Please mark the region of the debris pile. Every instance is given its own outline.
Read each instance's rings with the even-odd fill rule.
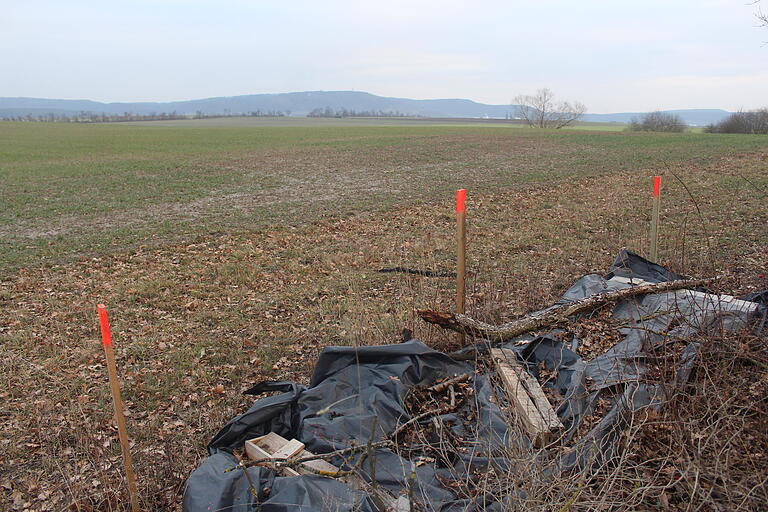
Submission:
[[[494,328],[460,315],[435,315],[451,322],[451,326],[477,336],[478,343],[453,354],[439,353],[415,338],[397,345],[325,348],[317,361],[309,386],[288,382],[264,382],[247,391],[251,394],[276,393],[256,401],[248,411],[232,419],[208,444],[209,457],[189,478],[184,498],[185,512],[217,510],[314,511],[503,510],[524,486],[505,477],[512,465],[522,463],[508,455],[521,447],[548,463],[550,478],[566,472],[593,471],[621,453],[619,437],[634,413],[660,411],[670,390],[686,384],[695,365],[699,344],[697,336],[713,330],[732,331],[747,327],[755,315],[764,315],[765,308],[757,303],[659,283],[678,281],[682,278],[630,252],[622,250],[607,275],[587,275],[577,281],[558,304],[526,317],[535,328],[507,337]],[[595,304],[553,324],[542,324],[541,319],[585,301]],[[612,293],[634,288],[644,293],[623,292],[615,302],[602,300]]]
[[[397,429],[393,436],[396,446],[400,447],[400,453],[407,459],[416,461],[417,466],[425,462],[437,462],[448,467],[455,462],[456,454],[467,450],[464,440],[453,433],[452,428],[457,426],[456,421],[460,422],[464,429],[470,428],[477,420],[473,413],[473,407],[463,407],[473,394],[472,377],[467,372],[452,378],[443,378],[430,387],[417,386],[408,391],[404,400],[406,412],[410,418]],[[445,414],[459,412],[455,419],[445,419]]]

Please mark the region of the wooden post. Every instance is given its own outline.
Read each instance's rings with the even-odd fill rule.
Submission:
[[[106,307],[102,303],[97,306],[103,344],[107,360],[108,371],[118,430],[128,485],[129,494],[132,512],[140,512],[138,501],[136,484],[126,427],[114,354],[110,329]]]
[[[465,262],[466,240],[466,189],[461,189],[456,192],[457,242],[457,286],[456,309],[457,313],[465,313]],[[461,334],[460,340],[463,346],[465,343],[465,335]]]
[[[658,256],[658,234],[659,226],[660,204],[660,196],[661,176],[654,176],[653,201],[653,205],[651,229],[650,252],[650,260],[656,263]]]

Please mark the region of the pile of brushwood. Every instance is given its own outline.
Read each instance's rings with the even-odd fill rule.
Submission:
[[[208,444],[209,456],[187,481],[183,510],[345,511],[592,510],[690,510],[760,510],[768,500],[768,433],[768,362],[765,347],[767,293],[738,298],[709,292],[712,280],[687,280],[628,251],[622,251],[606,275],[587,275],[577,281],[556,305],[501,326],[488,325],[463,315],[431,311],[419,312],[425,320],[466,334],[471,344],[452,354],[440,352],[413,338],[396,345],[361,347],[329,347],[319,356],[309,386],[288,382],[263,382],[248,392],[262,397],[246,412],[232,419]],[[543,443],[533,438],[493,352],[513,355],[512,366],[524,369],[521,379],[537,383],[560,429]],[[307,456],[251,461],[243,454],[244,442],[272,432],[301,441],[309,452],[335,465],[339,471],[285,476],[285,468],[300,469]]]

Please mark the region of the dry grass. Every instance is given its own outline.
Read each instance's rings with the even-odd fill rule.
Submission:
[[[125,510],[119,446],[111,418],[106,373],[98,337],[95,304],[104,301],[110,309],[142,503],[146,510],[177,510],[185,477],[199,464],[210,435],[251,401],[239,392],[260,379],[277,377],[305,381],[318,350],[329,344],[373,344],[397,342],[404,326],[432,345],[445,346],[455,339],[415,320],[415,308],[449,308],[454,288],[450,279],[376,273],[376,268],[392,266],[451,270],[453,258],[452,204],[425,202],[406,209],[236,235],[205,236],[177,245],[136,250],[64,264],[26,267],[0,280],[0,429],[0,486],[4,508],[24,510]],[[754,447],[765,441],[765,404],[748,390],[767,381],[763,368],[724,354],[721,359],[704,358],[693,387],[665,417],[634,424],[627,435],[628,455],[593,478],[573,477],[556,485],[527,475],[528,493],[518,506],[552,510],[655,508],[663,500],[684,511],[687,497],[695,500],[690,509],[750,509],[766,493]],[[665,169],[649,169],[479,194],[470,194],[468,312],[481,319],[497,323],[551,303],[581,274],[605,269],[620,246],[641,249],[647,245],[647,176]],[[749,155],[674,168],[696,197],[706,225],[701,223],[688,194],[671,180],[666,180],[661,261],[678,271],[702,276],[729,270],[728,292],[737,293],[766,288],[768,218],[763,197],[739,175],[765,188],[765,155]],[[720,354],[735,342],[761,343],[743,338],[710,344]],[[530,474],[530,452],[520,452],[512,458]],[[721,197],[708,192],[717,188],[728,192]],[[721,409],[712,396],[723,396]],[[750,353],[762,357],[757,344]],[[702,440],[689,437],[704,431]]]

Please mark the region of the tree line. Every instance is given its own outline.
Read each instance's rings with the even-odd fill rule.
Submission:
[[[342,108],[340,109],[334,109],[330,107],[323,108],[315,108],[307,114],[307,117],[333,117],[337,118],[350,117],[403,117],[412,116],[412,114],[408,114],[397,111],[369,110],[358,110]]]
[[[241,113],[231,113],[230,109],[225,109],[224,114],[207,114],[197,110],[194,114],[180,114],[175,111],[145,114],[138,114],[127,112],[120,114],[112,114],[83,111],[76,113],[52,113],[17,115],[0,114],[2,120],[29,122],[63,122],[86,123],[200,119],[242,116],[253,117],[285,117],[291,115],[291,110],[258,110]],[[547,89],[540,89],[536,95],[517,97],[517,119],[533,127],[544,128],[560,128],[570,125],[579,119],[587,109],[583,104],[563,102],[555,103],[552,92]],[[768,134],[768,107],[755,110],[735,112],[718,123],[708,125],[704,129],[704,133]],[[654,111],[631,119],[626,129],[632,131],[671,132],[682,132],[689,127],[680,116],[668,112]],[[405,117],[414,115],[397,111],[340,109],[327,107],[312,109],[306,117]],[[513,119],[508,113],[507,119]]]
[[[707,125],[704,129],[705,133],[759,134],[768,134],[768,107],[750,111],[741,111],[731,114],[720,122]],[[628,127],[630,131],[677,132],[682,132],[688,127],[678,115],[656,111],[632,119]]]
[[[152,121],[169,120],[203,119],[240,116],[257,117],[283,117],[291,115],[291,111],[273,110],[259,110],[233,114],[227,109],[224,114],[208,114],[198,111],[193,114],[180,114],[175,111],[168,113],[167,112],[144,114],[125,112],[121,114],[112,114],[84,111],[76,113],[52,113],[17,115],[0,114],[0,119],[8,121],[35,122],[95,123],[106,122]]]

